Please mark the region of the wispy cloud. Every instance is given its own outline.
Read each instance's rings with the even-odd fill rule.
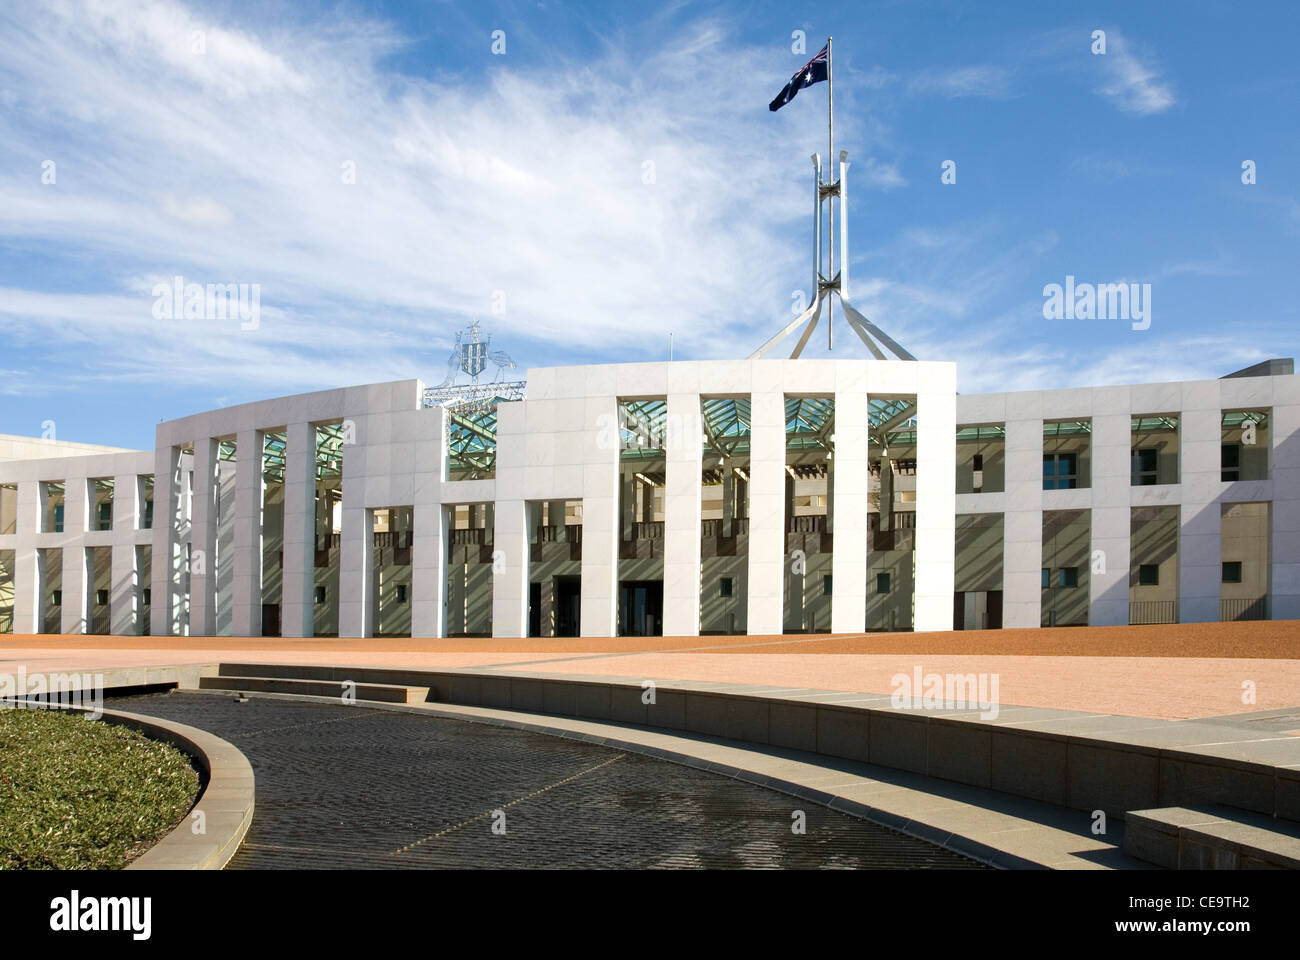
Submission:
[[[1174,105],[1176,97],[1171,85],[1163,81],[1158,70],[1142,61],[1124,36],[1117,31],[1113,30],[1107,32],[1107,53],[1096,58],[1107,76],[1098,90],[1122,111],[1146,115],[1160,113]]]
[[[920,72],[908,79],[908,88],[912,93],[933,94],[954,98],[971,97],[1002,98],[1010,96],[1011,84],[1011,74],[1006,68],[990,65],[978,65],[958,68],[931,68]]]
[[[425,80],[393,74],[380,64],[402,41],[381,25],[348,19],[253,30],[170,1],[59,0],[47,6],[10,5],[0,12],[0,56],[11,101],[0,115],[0,241],[58,261],[68,289],[0,289],[0,322],[34,350],[68,337],[92,346],[96,371],[117,378],[179,383],[211,382],[279,391],[439,372],[452,331],[474,317],[485,318],[503,339],[631,358],[658,342],[667,322],[683,352],[713,353],[789,297],[785,277],[801,266],[802,245],[788,243],[788,225],[806,216],[804,145],[790,135],[792,114],[766,112],[774,75],[771,52],[737,45],[734,31],[709,21],[693,23],[672,44],[641,51],[611,44],[601,56],[529,69],[484,50],[481,70]],[[257,331],[217,321],[155,321],[151,284],[179,275],[195,283],[260,283],[263,322]],[[886,190],[905,183],[896,165],[857,155],[856,183]],[[46,388],[85,378],[51,349]],[[56,183],[41,183],[42,161],[56,162]]]

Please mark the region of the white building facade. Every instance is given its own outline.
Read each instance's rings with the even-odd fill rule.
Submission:
[[[532,369],[522,399],[434,400],[418,380],[318,392],[221,409],[158,424],[155,451],[135,452],[0,437],[0,630],[17,633],[226,636],[556,636],[833,633],[1300,618],[1300,378],[1278,364],[1217,380],[958,397],[954,363],[883,360],[754,359]]]

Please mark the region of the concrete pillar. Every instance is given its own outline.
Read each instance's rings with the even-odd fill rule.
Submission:
[[[89,582],[88,559],[84,540],[88,527],[90,508],[88,481],[84,478],[68,479],[65,484],[64,499],[64,520],[62,540],[62,587],[61,632],[65,634],[83,634],[88,632],[90,616],[89,592],[93,585]]]
[[[1274,378],[1274,405],[1272,409],[1272,486],[1274,499],[1271,514],[1272,566],[1270,609],[1269,614],[1272,619],[1300,619],[1300,377]]]
[[[217,526],[217,459],[218,441],[214,438],[199,438],[194,443],[193,517],[191,529],[190,570],[190,624],[189,635],[207,637],[216,635]]]
[[[494,571],[492,592],[493,626],[493,637],[509,638],[526,637],[528,633],[528,587],[529,543],[527,513],[525,500],[496,501],[494,509]]]
[[[617,631],[617,588],[620,521],[619,506],[619,441],[617,400],[613,397],[594,397],[586,399],[584,419],[587,427],[582,433],[583,455],[583,509],[584,525],[582,547],[581,634],[585,637],[614,636]]]
[[[789,477],[785,470],[785,397],[780,391],[764,391],[753,394],[751,408],[750,519],[748,573],[747,627],[750,635],[781,634],[783,627],[784,578],[786,561],[785,551],[786,481]]]
[[[412,637],[441,637],[446,635],[445,613],[446,599],[446,562],[450,511],[431,497],[421,499],[414,506],[414,537],[412,549]]]
[[[316,480],[316,429],[310,423],[291,423],[286,430],[284,498],[283,567],[281,615],[282,635],[286,637],[311,637],[314,633],[315,508]],[[361,521],[354,508],[353,523],[359,526]],[[348,527],[345,504],[344,538]],[[343,628],[340,624],[340,635],[344,635]]]
[[[154,508],[153,525],[154,534],[151,570],[151,636],[181,636],[181,626],[179,618],[180,594],[181,527],[180,513],[183,488],[179,474],[180,450],[175,445],[158,446],[155,458]]]
[[[1094,416],[1092,420],[1091,447],[1093,502],[1091,513],[1091,549],[1089,626],[1126,625],[1129,621],[1130,540],[1131,524],[1131,414],[1127,412]]]
[[[1180,431],[1182,462],[1181,482],[1182,502],[1179,543],[1179,622],[1218,622],[1221,572],[1221,430],[1222,416],[1217,382],[1184,384]]]
[[[138,501],[139,478],[133,474],[114,476],[114,492],[110,600],[110,629],[112,634],[121,636],[138,635],[141,631],[138,619],[142,604],[140,574],[137,568],[136,535],[139,525],[141,509]]]
[[[700,396],[694,393],[668,394],[667,401],[667,422],[672,426],[667,435],[664,542],[663,632],[664,636],[699,636],[700,612],[703,429]]]
[[[344,482],[339,581],[339,617],[338,636],[343,637],[371,637],[375,631],[377,584],[375,565],[374,534],[374,510],[364,507],[362,484]]]
[[[951,371],[944,382],[937,382],[937,374],[918,391],[916,480],[914,630],[919,631],[950,631],[953,626],[955,543],[956,401],[955,368],[947,368]]]
[[[1003,623],[1006,628],[1040,627],[1041,622],[1042,518],[1042,471],[1043,419],[1006,421],[1006,487],[1004,521],[1004,600]]]
[[[14,634],[33,634],[41,632],[41,615],[44,601],[40,594],[41,587],[38,564],[37,539],[41,510],[40,483],[32,481],[18,483],[15,536],[14,605]]]
[[[865,631],[868,518],[868,397],[863,391],[840,391],[835,394],[835,424],[834,473],[829,492],[835,515],[832,563],[832,594],[831,631],[835,633],[856,633]]]
[[[217,510],[216,549],[217,559],[215,577],[216,606],[215,631],[217,636],[231,636],[233,629],[234,537],[236,522],[236,484],[237,462],[219,460],[217,466]]]
[[[258,429],[239,432],[237,438],[233,541],[234,561],[232,591],[232,635],[244,637],[262,636],[263,480],[265,434]]]

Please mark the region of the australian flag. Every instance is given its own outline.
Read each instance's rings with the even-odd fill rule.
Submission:
[[[795,73],[789,82],[769,105],[769,111],[776,111],[793,99],[799,90],[828,79],[828,49],[825,45],[819,53]]]

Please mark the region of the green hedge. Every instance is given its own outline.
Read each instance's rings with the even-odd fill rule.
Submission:
[[[198,794],[199,776],[188,757],[172,746],[151,740],[127,728],[56,710],[10,708],[0,706],[0,869],[120,869],[177,826],[186,815]]]

